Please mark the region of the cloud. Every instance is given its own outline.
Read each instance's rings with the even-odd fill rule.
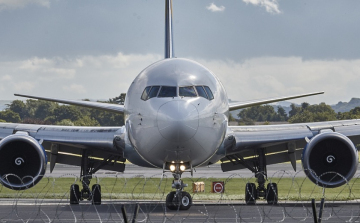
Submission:
[[[83,94],[87,92],[87,91],[83,85],[77,84],[72,84],[69,86],[63,86],[63,90],[71,92]]]
[[[61,98],[76,99],[81,99],[85,98],[94,99],[108,99],[119,95],[127,91],[131,83],[137,75],[143,69],[152,63],[162,59],[162,55],[146,54],[127,54],[119,53],[114,55],[108,55],[92,56],[88,55],[71,58],[66,57],[42,58],[35,57],[24,60],[0,62],[0,99],[8,100],[15,99],[13,93],[20,93]]]
[[[282,12],[279,9],[279,5],[277,0],[242,0],[247,4],[252,4],[256,6],[258,6],[265,7],[266,11],[273,14],[279,14]]]
[[[22,8],[29,4],[33,4],[49,8],[50,6],[50,0],[0,0],[0,10],[7,10],[11,9]]]
[[[360,81],[360,59],[350,60],[304,60],[300,57],[260,57],[246,60],[242,62],[214,60],[197,60],[211,70],[217,75],[223,84],[227,92],[230,99],[238,101],[244,101],[256,99],[260,99],[321,91],[325,91],[325,95],[316,96],[293,100],[294,102],[299,103],[306,101],[310,103],[316,103],[325,102],[329,104],[335,104],[340,101],[348,101],[353,97],[360,97],[360,90],[357,86]]]
[[[340,101],[348,101],[353,97],[360,97],[360,89],[357,85],[360,81],[360,59],[346,60],[304,60],[300,57],[260,57],[256,58],[250,58],[241,62],[229,60],[208,60],[192,58],[207,67],[216,74],[223,84],[231,100],[242,101],[307,93],[318,91],[325,91],[324,95],[293,100],[293,102],[300,103],[306,101],[310,103],[316,103],[325,102],[329,104],[335,104]],[[30,58],[26,60],[6,62],[0,62],[0,100],[8,100],[15,99],[13,93],[21,93],[42,96],[72,99],[82,99],[86,98],[103,100],[117,96],[127,91],[133,80],[144,68],[157,61],[163,59],[162,55],[156,54],[125,54],[120,52],[114,55],[86,56],[81,56],[73,58]]]
[[[206,7],[209,11],[216,12],[222,12],[226,9],[225,8],[224,6],[217,6],[213,3],[210,4],[210,5]]]

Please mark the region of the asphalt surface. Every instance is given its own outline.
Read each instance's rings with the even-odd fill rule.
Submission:
[[[246,169],[239,170],[235,171],[226,172],[222,172],[220,164],[214,164],[214,165],[198,168],[196,168],[193,174],[193,177],[198,178],[206,178],[210,177],[215,178],[227,178],[232,177],[241,178],[250,178],[255,176],[250,170]],[[112,176],[116,175],[121,176],[127,178],[132,178],[137,176],[152,177],[157,178],[161,177],[162,169],[148,168],[141,167],[131,164],[126,164],[124,173],[120,173],[111,171],[99,170],[96,174],[96,176],[101,177]],[[292,167],[290,163],[284,163],[282,164],[271,165],[267,167],[268,173],[268,177],[282,176],[291,178],[295,176],[297,177],[301,177],[305,176],[300,163],[297,164],[297,171],[295,172]],[[80,167],[70,166],[68,165],[56,164],[54,171],[51,174],[48,167],[45,176],[52,177],[75,176],[79,176],[80,172]],[[183,173],[183,177],[191,177],[191,174],[188,172]]]
[[[222,204],[212,203],[196,203],[188,211],[171,211],[167,210],[162,202],[154,203],[141,202],[139,205],[139,210],[135,222],[314,222],[313,217],[312,208],[310,202],[302,203],[281,203],[277,205],[258,204],[252,206],[239,203]],[[121,209],[124,207],[127,213],[128,222],[132,222],[136,206],[136,202],[114,201],[110,202],[104,201],[102,205],[96,206],[88,204],[70,205],[55,200],[34,202],[26,200],[3,200],[0,204],[0,221],[3,222],[124,222],[124,216]],[[360,208],[359,203],[355,202],[351,203],[337,203],[327,202],[323,210],[322,222],[360,222]],[[317,212],[319,216],[319,206],[317,206]]]

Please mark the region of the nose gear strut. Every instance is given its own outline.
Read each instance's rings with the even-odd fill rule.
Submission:
[[[178,169],[180,168],[176,168],[176,170],[173,174],[174,179],[172,184],[172,188],[176,189],[176,191],[172,191],[167,195],[166,200],[166,207],[170,210],[188,210],[192,205],[192,199],[191,195],[187,192],[183,191],[186,186],[187,188],[188,184],[184,184],[182,180],[181,181],[181,176],[183,172]]]

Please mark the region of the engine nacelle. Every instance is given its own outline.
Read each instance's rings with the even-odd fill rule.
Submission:
[[[302,156],[302,163],[304,171],[310,180],[319,186],[331,188],[338,187],[345,184],[347,182],[353,177],[357,169],[358,163],[358,152],[351,140],[347,137],[337,132],[325,132],[327,133],[322,133],[313,137],[304,149]]]
[[[47,164],[47,158],[46,153],[37,140],[25,133],[19,133],[5,137],[0,142],[0,178],[1,184],[8,188],[15,190],[22,190],[27,189],[37,184],[42,178],[45,173]]]

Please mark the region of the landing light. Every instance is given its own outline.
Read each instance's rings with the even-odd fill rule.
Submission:
[[[175,165],[170,165],[170,171],[174,172],[175,171],[176,167]]]
[[[180,169],[181,171],[185,171],[186,168],[185,165],[180,165]]]

